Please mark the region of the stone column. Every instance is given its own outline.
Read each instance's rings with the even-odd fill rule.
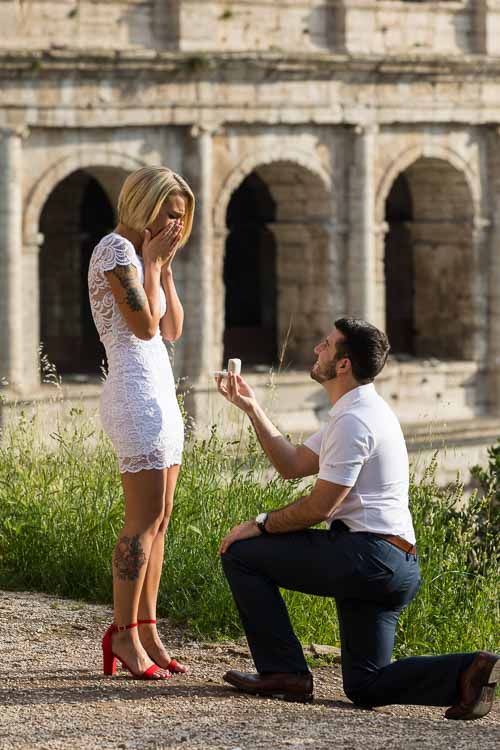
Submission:
[[[496,414],[500,414],[500,246],[498,241],[492,240],[490,271],[490,314],[489,337],[489,361],[491,375],[492,387],[491,399],[493,410]]]
[[[491,203],[491,216],[492,222],[489,236],[487,274],[489,308],[488,313],[488,358],[489,412],[500,416],[500,239],[499,235],[500,217],[500,128],[492,127],[489,132],[487,157],[485,161],[488,171],[488,187]]]
[[[346,259],[349,253],[349,243],[350,239],[349,226],[345,222],[331,221],[327,226],[329,236],[328,251],[327,290],[325,297],[325,304],[321,322],[323,331],[331,330],[336,319],[349,313],[348,302],[348,292],[344,270],[346,266]]]
[[[471,11],[474,15],[472,20],[473,26],[473,35],[475,42],[475,52],[492,57],[500,55],[500,0],[475,0],[470,3],[471,7]]]
[[[469,51],[481,54],[488,54],[488,49],[490,45],[488,43],[488,0],[475,0],[471,5],[471,23],[472,31],[471,38],[473,48]]]
[[[350,174],[349,207],[349,221],[350,229],[347,266],[348,274],[348,315],[362,318],[370,322],[383,327],[384,321],[377,318],[377,304],[375,212],[375,157],[377,126],[356,127],[353,142],[353,156]]]
[[[223,363],[224,347],[224,336],[226,323],[225,316],[225,297],[226,293],[224,281],[224,266],[227,236],[228,236],[228,230],[225,226],[221,228],[214,228],[214,233],[212,239],[212,276],[213,280],[212,295],[213,331],[213,360],[217,369],[221,366],[225,367],[227,363]]]
[[[23,311],[24,307],[23,290],[22,255],[22,132],[12,129],[2,129],[0,133],[0,378],[5,380],[13,387],[18,387],[23,381]]]
[[[23,385],[29,389],[40,385],[39,351],[40,343],[40,288],[39,265],[40,250],[44,240],[44,234],[39,233],[25,239],[23,245],[23,266],[24,310],[23,325],[24,333],[23,337],[24,363]]]
[[[473,333],[470,344],[470,349],[467,353],[467,359],[473,359],[483,367],[487,365],[488,351],[487,333],[488,329],[488,312],[489,284],[488,261],[489,241],[491,222],[486,217],[476,217],[472,229],[473,257],[474,257],[472,298],[471,303],[474,318]]]
[[[220,366],[214,356],[214,303],[213,260],[212,182],[213,166],[212,155],[212,143],[213,129],[196,126],[192,130],[195,146],[194,163],[197,173],[192,181],[197,201],[192,241],[190,241],[189,260],[186,265],[186,310],[184,354],[184,373],[191,382],[201,381],[206,382],[210,372]]]
[[[385,221],[380,224],[374,224],[374,255],[375,259],[374,263],[375,285],[375,311],[374,318],[378,327],[385,331],[387,326],[386,303],[385,255],[385,244],[386,236],[389,230],[389,224]]]
[[[489,352],[488,361],[490,376],[491,391],[490,402],[492,412],[500,416],[500,242],[498,238],[498,231],[492,231],[490,242],[490,260],[488,270],[489,280],[489,334],[488,338]],[[497,207],[495,221],[496,228],[500,225],[500,212]]]

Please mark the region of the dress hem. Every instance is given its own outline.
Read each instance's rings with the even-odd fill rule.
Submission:
[[[159,470],[171,468],[173,466],[182,464],[182,457],[177,460],[174,459],[170,461],[163,461],[156,463],[150,463],[147,465],[137,467],[139,468],[123,467],[119,462],[119,470],[120,474],[129,473],[138,473],[145,470]]]

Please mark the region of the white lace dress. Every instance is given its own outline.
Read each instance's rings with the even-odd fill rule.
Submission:
[[[108,374],[101,397],[101,415],[102,425],[112,442],[118,458],[120,472],[136,472],[146,469],[162,469],[181,463],[184,434],[183,422],[176,396],[174,379],[168,353],[158,330],[153,339],[145,341],[138,338],[131,332],[116,303],[105,273],[118,265],[133,264],[137,269],[140,281],[144,283],[143,265],[132,244],[115,232],[103,238],[95,248],[91,258],[88,277],[90,299],[93,317],[101,340],[105,348],[108,362]],[[165,294],[161,288],[161,315],[165,315],[166,307]]]

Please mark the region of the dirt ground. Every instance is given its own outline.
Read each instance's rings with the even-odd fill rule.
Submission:
[[[500,714],[499,703],[487,718],[474,722],[450,722],[443,719],[443,709],[395,706],[369,711],[354,708],[341,691],[340,665],[314,668],[316,701],[311,706],[240,695],[222,682],[221,676],[229,667],[252,671],[252,664],[242,644],[206,644],[194,641],[188,635],[165,622],[159,627],[174,656],[190,666],[190,676],[176,677],[166,682],[137,682],[122,672],[112,678],[101,675],[100,639],[112,616],[108,608],[39,594],[0,592],[0,750],[37,748],[83,750],[117,748],[125,750],[161,750],[165,748],[225,750],[277,750],[295,748],[358,750],[400,748],[405,750],[448,749],[500,749]]]

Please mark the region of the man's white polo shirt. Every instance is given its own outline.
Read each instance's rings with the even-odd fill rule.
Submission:
[[[324,428],[308,438],[303,444],[319,456],[319,479],[352,488],[347,497],[333,513],[328,521],[341,520],[354,532],[366,531],[376,533],[397,535],[415,544],[414,529],[408,505],[409,475],[408,457],[404,437],[397,417],[383,398],[378,395],[372,383],[355,388],[340,398],[329,412],[330,418]]]

